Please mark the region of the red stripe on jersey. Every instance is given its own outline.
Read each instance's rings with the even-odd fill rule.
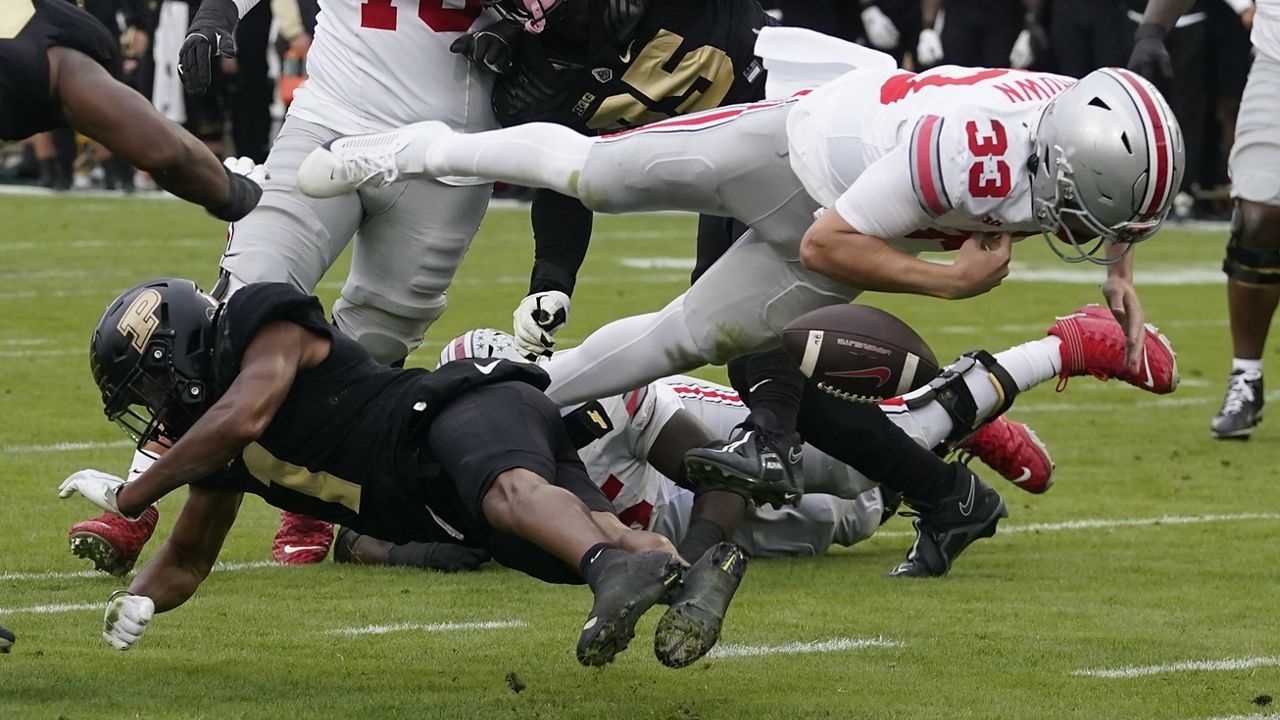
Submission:
[[[1154,182],[1155,186],[1151,201],[1142,213],[1146,219],[1155,215],[1167,199],[1166,194],[1172,191],[1172,147],[1158,107],[1147,88],[1126,70],[1114,70],[1134,91],[1146,112],[1142,114],[1152,127],[1156,157]]]
[[[937,137],[940,135],[942,118],[936,115],[928,115],[921,119],[914,130],[912,141],[913,166],[915,173],[917,196],[926,210],[935,217],[946,213],[949,208],[944,205],[944,195],[940,192],[941,180],[934,168],[934,160]]]
[[[887,407],[900,406],[905,407],[905,400],[901,397],[893,397],[881,401],[877,404],[882,407]]]
[[[629,417],[633,418],[645,394],[645,388],[641,388],[628,393],[624,396],[625,410]]]
[[[683,397],[702,398],[727,402],[732,403],[742,404],[740,396],[735,392],[724,392],[709,388],[687,385],[672,386],[672,390],[679,396]]]
[[[465,351],[465,343],[466,333],[455,338],[453,344],[453,359],[459,359],[465,357],[464,353]]]

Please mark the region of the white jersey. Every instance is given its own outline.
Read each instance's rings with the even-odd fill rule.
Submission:
[[[449,45],[462,33],[496,20],[477,0],[321,0],[314,41],[307,57],[308,79],[297,92],[288,113],[346,135],[386,131],[424,120],[440,120],[456,129],[472,132],[495,128],[491,107],[492,76],[477,64],[449,51]]]
[[[686,376],[671,376],[632,392],[597,401],[605,416],[594,422],[609,429],[606,434],[579,451],[589,474],[600,487],[625,525],[662,534],[678,544],[687,530],[694,498],[692,492],[676,485],[647,462],[648,452],[664,426],[679,409],[687,410],[721,437],[727,437],[731,430],[746,418],[748,411],[735,391],[728,387]],[[878,489],[853,471],[811,447],[804,446],[805,487],[842,487],[853,500],[819,494],[804,496],[798,506],[779,509],[752,508],[733,539],[753,556],[808,554],[821,554],[833,543],[850,545],[872,534],[881,521],[882,505]]]
[[[1274,61],[1280,62],[1280,0],[1256,0],[1256,8],[1251,35],[1251,40],[1258,53],[1262,54]]]
[[[1025,168],[1034,146],[1031,131],[1046,103],[1076,81],[1063,76],[1014,70],[943,66],[918,74],[900,70],[855,70],[808,93],[791,112],[787,124],[791,166],[811,196],[861,232],[880,237],[907,251],[954,249],[970,234],[979,231],[1031,234],[1041,231],[1032,214],[1030,178]]]

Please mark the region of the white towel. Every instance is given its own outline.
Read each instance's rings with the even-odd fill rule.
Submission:
[[[165,0],[161,6],[158,17],[158,23],[152,43],[155,68],[152,101],[157,110],[167,118],[180,124],[186,122],[185,96],[177,68],[180,49],[186,36],[190,13],[188,3],[182,0]]]
[[[785,98],[802,89],[821,85],[856,69],[896,69],[897,64],[891,56],[885,53],[807,29],[787,27],[766,27],[760,31],[755,47],[756,54],[763,59],[767,70],[766,97],[770,99]]]

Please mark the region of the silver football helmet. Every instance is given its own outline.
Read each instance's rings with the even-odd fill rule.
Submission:
[[[455,360],[481,358],[497,358],[522,362],[530,362],[518,350],[513,336],[503,331],[490,328],[480,328],[463,333],[447,343],[441,352],[436,367]]]
[[[1033,213],[1051,249],[1066,262],[1089,261],[1104,265],[1119,261],[1124,254],[1107,259],[1102,251],[1105,240],[1129,245],[1149,238],[1164,222],[1180,185],[1185,167],[1182,131],[1167,101],[1150,83],[1128,70],[1106,68],[1092,72],[1049,102],[1033,131],[1035,155],[1031,159]]]

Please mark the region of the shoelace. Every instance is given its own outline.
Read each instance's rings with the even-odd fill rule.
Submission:
[[[1249,378],[1243,373],[1231,376],[1220,414],[1227,415],[1241,413],[1246,404],[1254,402],[1255,394]]]
[[[358,178],[357,187],[363,186],[375,179],[378,186],[383,186],[394,182],[399,176],[399,171],[395,161],[395,153],[389,151],[380,153],[364,155],[353,155],[344,158],[342,162],[342,173],[350,177]]]

